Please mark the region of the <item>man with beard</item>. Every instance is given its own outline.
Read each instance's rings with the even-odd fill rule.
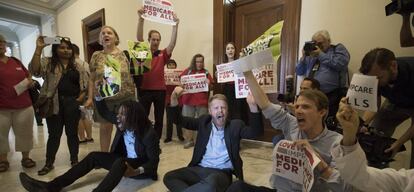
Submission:
[[[414,133],[414,61],[414,57],[402,57],[396,58],[393,52],[385,48],[375,48],[367,53],[364,57],[361,63],[360,72],[366,75],[377,76],[379,81],[378,98],[380,104],[381,102],[381,96],[386,98],[380,109],[376,114],[372,112],[365,112],[364,117],[364,127],[368,127],[372,120],[371,126],[382,132],[387,136],[392,136],[396,127],[409,118],[411,118],[411,125],[407,131],[384,152],[392,152],[392,156],[396,154],[398,150],[404,143],[410,139],[414,143],[412,138]],[[414,160],[413,155],[414,149],[412,147],[410,168],[414,168]]]
[[[177,169],[166,173],[163,180],[165,185],[171,192],[186,191],[225,191],[232,181],[232,174],[243,181],[242,162],[239,153],[241,139],[251,139],[264,133],[261,117],[255,104],[249,103],[252,99],[252,96],[247,98],[251,112],[250,117],[250,127],[245,125],[243,121],[236,119],[229,121],[227,119],[228,111],[227,100],[225,96],[221,94],[216,94],[210,98],[208,104],[209,114],[201,116],[197,118],[184,117],[178,112],[173,114],[179,115],[174,119],[180,123],[184,128],[198,131],[197,137],[192,159],[187,167]],[[176,88],[171,97],[171,105],[177,102],[177,91],[183,88]]]

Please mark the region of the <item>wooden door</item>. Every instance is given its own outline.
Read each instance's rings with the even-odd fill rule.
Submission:
[[[106,10],[102,9],[98,11],[83,19],[82,22],[83,43],[84,49],[84,60],[88,62],[89,64],[92,54],[96,51],[101,50],[103,49],[102,45],[99,44],[99,35],[101,28],[101,27],[105,25],[105,11]]]
[[[229,0],[223,5],[223,1],[215,0],[214,11],[215,34],[214,41],[214,60],[216,64],[221,63],[224,50],[224,44],[229,41],[234,41],[238,50],[248,45],[274,24],[284,19],[284,25],[282,33],[282,49],[281,58],[278,63],[278,79],[279,89],[282,94],[285,90],[285,76],[294,74],[297,57],[299,36],[301,0],[237,0],[233,1]],[[274,136],[281,133],[272,128],[268,120],[264,120],[265,128],[264,136],[258,139],[264,141],[271,141]],[[269,98],[273,103],[277,103],[277,94],[268,94]],[[227,28],[234,26],[233,30]],[[220,3],[224,6],[220,7]],[[222,34],[222,37],[217,37]],[[242,113],[249,113],[247,111]]]

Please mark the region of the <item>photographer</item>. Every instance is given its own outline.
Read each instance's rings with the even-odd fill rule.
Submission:
[[[394,155],[405,142],[411,139],[413,144],[414,124],[414,73],[414,57],[400,57],[396,58],[393,52],[384,48],[375,48],[367,53],[364,57],[361,63],[360,72],[365,75],[377,76],[379,89],[378,92],[379,103],[381,103],[381,96],[385,97],[386,99],[376,114],[372,112],[365,112],[363,120],[365,121],[364,127],[368,127],[368,126],[372,120],[371,126],[376,128],[378,132],[383,132],[385,136],[391,137],[393,134],[397,126],[409,118],[411,119],[411,125],[403,135],[388,149],[384,152],[390,152]],[[414,168],[414,160],[413,155],[414,149],[412,147],[410,168]]]
[[[357,141],[356,136],[358,129],[359,121],[357,112],[350,107],[346,102],[346,98],[341,100],[339,109],[336,116],[343,129],[343,138],[340,145],[336,147],[332,150],[332,155],[342,178],[345,182],[350,184],[362,191],[402,191],[406,192],[410,191],[414,191],[414,170],[412,169],[408,170],[402,169],[398,171],[390,168],[380,170],[372,167],[368,167],[366,157],[361,147]]]
[[[302,55],[296,67],[296,71],[297,75],[303,75],[318,80],[320,83],[320,90],[327,95],[329,100],[329,108],[328,117],[333,117],[338,109],[338,105],[340,100],[346,93],[347,70],[350,57],[348,50],[342,44],[332,45],[329,33],[325,30],[322,30],[315,33],[312,38],[312,42],[306,42],[304,48],[302,51]]]

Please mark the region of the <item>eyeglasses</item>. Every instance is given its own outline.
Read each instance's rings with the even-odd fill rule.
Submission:
[[[56,36],[57,39],[58,37],[61,42],[62,40],[70,42],[70,38],[68,37]]]

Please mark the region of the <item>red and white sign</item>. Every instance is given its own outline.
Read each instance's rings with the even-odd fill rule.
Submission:
[[[143,18],[147,20],[164,24],[175,25],[176,25],[176,22],[174,22],[173,15],[174,11],[173,10],[173,6],[171,2],[167,0],[143,0],[144,10]]]
[[[181,82],[182,86],[187,93],[191,93],[208,92],[208,90],[209,88],[207,79],[206,74],[203,73],[199,74],[185,75],[181,77]]]
[[[264,91],[266,93],[277,93],[277,86],[276,69],[273,69],[274,65],[266,65],[257,69],[253,69],[252,71],[256,79],[260,86]],[[250,91],[248,86],[247,81],[243,75],[235,77],[235,92],[236,98],[246,98],[249,92]]]
[[[231,63],[228,63],[224,64],[216,65],[217,73],[217,79],[218,83],[233,82],[235,80],[235,76],[233,68],[233,64]]]
[[[180,85],[180,74],[184,71],[180,69],[165,69],[164,72],[164,76],[166,84],[167,85]]]
[[[299,184],[303,185],[303,191],[309,192],[313,184],[314,180],[314,176],[313,171],[320,161],[318,157],[307,149],[300,149],[295,146],[292,141],[285,140],[281,140],[275,147],[273,153],[273,161],[274,165],[273,174],[287,179]]]

